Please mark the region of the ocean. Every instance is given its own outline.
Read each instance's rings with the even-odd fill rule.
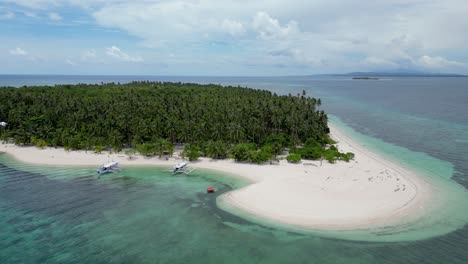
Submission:
[[[226,176],[207,171],[199,171],[196,177],[169,177],[160,168],[127,168],[120,174],[112,177],[95,175],[93,168],[81,167],[55,167],[51,168],[20,163],[3,154],[0,161],[0,263],[286,263],[468,263],[468,225],[444,235],[414,241],[382,242],[351,241],[308,234],[292,233],[249,222],[218,209],[215,196],[244,184]],[[468,188],[468,78],[447,77],[385,78],[378,80],[353,80],[347,77],[173,77],[151,76],[48,76],[0,75],[0,86],[44,85],[111,82],[124,83],[135,80],[172,81],[222,84],[264,89],[280,94],[297,94],[305,90],[307,95],[321,98],[323,110],[330,114],[330,119],[368,147],[404,165],[420,171],[429,177],[455,182],[460,189]],[[204,194],[206,185],[214,185],[221,190],[214,195]],[[455,197],[452,202],[459,205],[468,203]]]

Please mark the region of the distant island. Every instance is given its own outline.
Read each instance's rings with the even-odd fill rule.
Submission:
[[[352,77],[353,80],[379,80],[379,78],[375,77],[369,77],[363,76],[365,77]]]
[[[325,76],[346,77],[468,77],[467,75],[460,74],[446,73],[435,73],[419,71],[403,70],[396,70],[394,71],[390,71],[368,72],[353,72],[341,74],[329,74],[313,75],[316,76]]]

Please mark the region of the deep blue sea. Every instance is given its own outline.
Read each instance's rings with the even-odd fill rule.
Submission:
[[[45,168],[18,163],[0,154],[0,263],[282,263],[468,263],[468,225],[442,236],[410,242],[358,242],[289,233],[254,224],[219,211],[212,197],[208,197],[198,190],[207,183],[215,184],[227,191],[230,185],[226,180],[220,180],[209,173],[198,182],[179,178],[170,180],[161,173],[140,169],[128,169],[127,174],[111,179],[97,179],[90,168]],[[0,86],[44,85],[111,82],[122,83],[139,80],[209,83],[247,87],[270,90],[278,94],[297,94],[305,90],[307,95],[321,98],[323,110],[330,114],[333,121],[354,133],[355,137],[406,165],[412,166],[436,177],[450,177],[464,188],[468,188],[468,78],[452,77],[385,78],[378,80],[353,80],[348,77],[176,77],[154,76],[48,76],[0,75]]]

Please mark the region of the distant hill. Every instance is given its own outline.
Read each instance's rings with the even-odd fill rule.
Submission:
[[[408,71],[393,71],[389,72],[354,72],[343,74],[325,74],[320,76],[339,76],[360,77],[364,76],[369,77],[468,77],[468,75],[457,74],[447,73],[430,73],[426,72]]]

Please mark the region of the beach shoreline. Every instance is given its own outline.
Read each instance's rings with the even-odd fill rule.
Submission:
[[[278,165],[260,165],[237,163],[232,160],[212,160],[204,157],[190,165],[195,168],[214,170],[236,176],[250,183],[246,186],[223,194],[218,197],[217,203],[220,208],[243,217],[250,215],[256,219],[307,230],[354,230],[386,227],[414,221],[428,213],[427,205],[431,203],[435,189],[425,177],[412,171],[369,150],[345,134],[337,127],[331,125],[331,137],[338,142],[337,147],[341,152],[355,152],[355,159],[348,163],[340,161],[333,165],[325,161],[304,161],[300,164],[291,164],[282,159]],[[123,166],[171,166],[183,160],[178,154],[166,160],[156,157],[148,158],[137,155],[131,160],[122,153],[107,153],[97,154],[90,151],[66,151],[60,148],[50,148],[40,149],[33,147],[23,147],[10,144],[0,144],[0,152],[5,152],[22,162],[39,165],[62,166],[98,166],[110,161],[117,161]]]

